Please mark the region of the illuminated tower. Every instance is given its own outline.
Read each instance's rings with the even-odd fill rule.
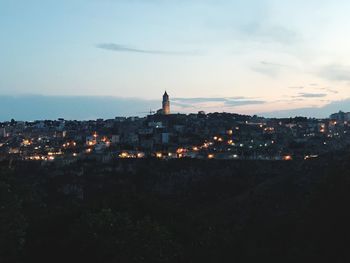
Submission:
[[[162,107],[162,113],[165,115],[169,115],[170,113],[170,104],[169,97],[166,91],[165,92],[163,96]]]

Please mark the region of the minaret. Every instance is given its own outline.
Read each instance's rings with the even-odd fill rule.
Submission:
[[[169,97],[166,91],[165,92],[163,96],[162,107],[162,113],[165,115],[169,115],[170,113],[170,104]]]

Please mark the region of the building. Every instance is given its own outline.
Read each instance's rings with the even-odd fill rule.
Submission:
[[[337,113],[333,113],[335,114],[330,115],[330,119],[332,120],[341,121],[350,121],[350,112],[345,112],[347,113],[340,111]]]
[[[348,113],[345,113],[344,120],[346,121],[350,121],[350,112],[346,112]]]
[[[162,107],[162,113],[165,115],[169,115],[170,113],[170,104],[169,97],[166,91],[165,92],[163,96]]]
[[[162,144],[168,144],[169,142],[169,133],[162,133],[162,139],[161,137]]]
[[[0,128],[0,139],[2,137],[6,137],[6,132],[5,128]]]

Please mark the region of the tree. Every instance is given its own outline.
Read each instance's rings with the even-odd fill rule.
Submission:
[[[18,262],[22,253],[25,243],[26,239],[26,230],[27,226],[26,219],[22,213],[22,202],[15,193],[14,193],[9,185],[3,182],[0,182],[0,262]]]

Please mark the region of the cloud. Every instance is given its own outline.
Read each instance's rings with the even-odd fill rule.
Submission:
[[[296,96],[294,97],[301,98],[320,98],[325,97],[329,94],[323,93],[300,93]]]
[[[277,63],[265,61],[260,61],[259,65],[251,67],[252,70],[259,73],[266,75],[270,77],[275,77],[279,74],[281,70],[286,69],[292,69],[293,67],[288,65]]]
[[[318,73],[318,76],[331,81],[350,81],[350,68],[349,66],[337,65],[329,65],[322,68],[321,69]]]
[[[252,68],[250,69],[254,71],[261,74],[266,75],[273,78],[277,76],[280,72],[280,70],[278,68],[274,67],[257,66],[251,67]]]
[[[263,25],[260,20],[252,23],[245,25],[240,28],[240,32],[251,39],[261,42],[276,42],[285,45],[290,45],[296,42],[299,37],[296,32],[285,27],[281,26],[277,26]]]
[[[208,98],[202,98],[198,97],[200,98],[176,98],[172,99],[172,103],[181,107],[188,108],[219,107],[217,108],[224,107],[235,107],[247,105],[255,105],[267,103],[265,101],[244,97],[230,97]]]
[[[288,87],[289,89],[300,90],[305,88],[302,86],[297,86],[295,87]]]
[[[195,103],[212,102],[225,102],[229,100],[243,100],[247,98],[245,97],[230,97],[226,98],[222,97],[216,98],[201,97],[198,97],[194,98],[174,98],[173,101],[189,103]]]
[[[102,43],[96,45],[97,48],[116,52],[124,52],[139,53],[144,54],[165,55],[198,55],[199,53],[200,52],[194,51],[174,51],[156,50],[152,50],[136,48],[129,46],[112,43]]]
[[[227,100],[229,101],[225,101],[225,105],[227,106],[231,106],[235,107],[237,106],[252,105],[265,104],[266,102],[267,101],[257,100]]]
[[[322,90],[326,91],[330,93],[337,94],[339,93],[337,90],[329,88],[320,88],[320,90]]]
[[[263,65],[269,66],[280,67],[284,67],[291,68],[291,66],[283,64],[276,63],[265,61],[263,61],[259,62]]]
[[[291,96],[294,98],[298,97],[311,98],[315,98],[324,97],[328,94],[324,93],[300,93],[296,96]],[[313,89],[326,92],[329,94],[337,94],[340,93],[336,90],[328,87],[322,88],[321,87],[319,88],[318,89],[317,84],[311,85],[314,87]],[[296,86],[294,87],[287,87],[290,89],[296,90],[300,90],[307,89],[303,86]]]

